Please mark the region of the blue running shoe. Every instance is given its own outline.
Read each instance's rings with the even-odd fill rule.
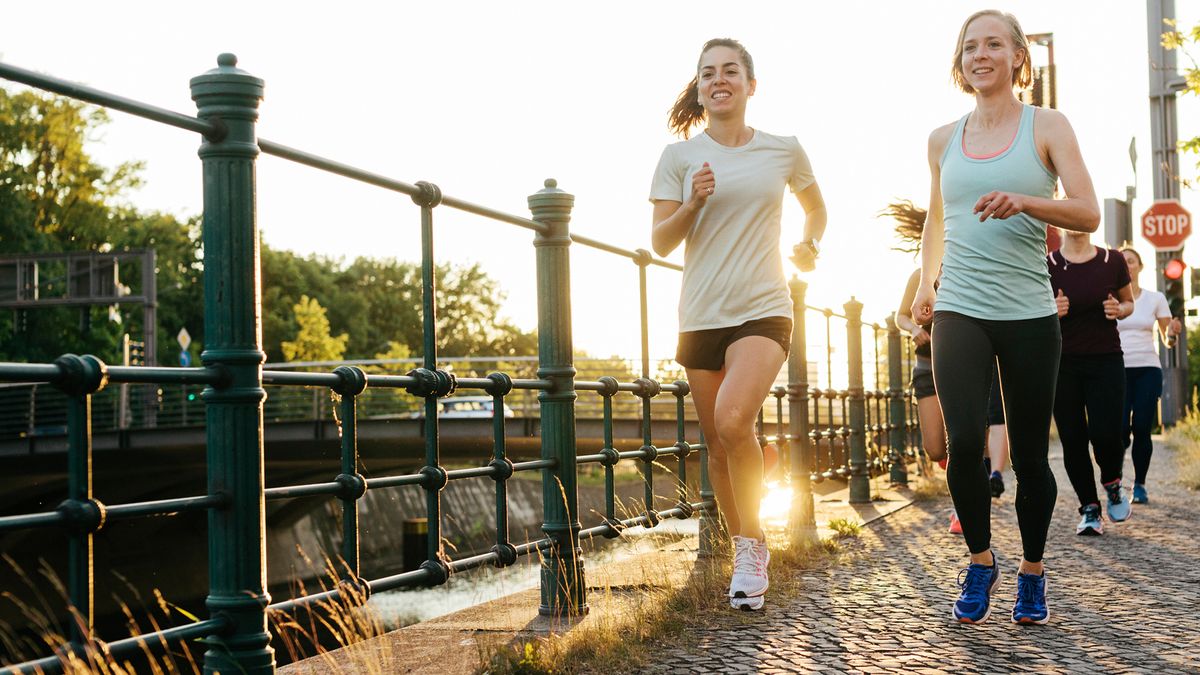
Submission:
[[[1129,497],[1122,488],[1120,478],[1104,485],[1108,497],[1107,510],[1107,514],[1110,520],[1114,522],[1122,522],[1128,519],[1131,514],[1131,505]]]
[[[990,614],[990,596],[999,584],[1000,578],[999,567],[993,555],[993,566],[986,566],[973,563],[959,573],[959,582],[961,593],[953,608],[954,619],[962,623],[977,624],[986,620]]]
[[[1048,623],[1049,615],[1045,597],[1046,583],[1045,574],[1039,575],[1027,574],[1019,572],[1017,576],[1017,591],[1016,600],[1012,613],[1012,622],[1019,624],[1025,624],[1042,625]]]
[[[1002,474],[998,471],[993,471],[989,478],[989,485],[991,492],[991,497],[999,499],[1005,490],[1005,486]]]
[[[1148,494],[1144,485],[1139,483],[1135,483],[1133,489],[1132,503],[1137,504],[1148,504]]]

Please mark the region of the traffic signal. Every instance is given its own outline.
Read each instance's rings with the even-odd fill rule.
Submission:
[[[1190,297],[1195,297],[1200,296],[1200,269],[1196,268],[1192,268],[1191,273],[1191,292]]]
[[[136,366],[145,365],[145,342],[130,340],[128,343],[128,350],[127,365]]]
[[[1183,318],[1185,311],[1184,307],[1186,298],[1184,291],[1184,283],[1183,278],[1187,266],[1180,258],[1174,258],[1167,261],[1163,268],[1164,284],[1164,294],[1167,300],[1171,315],[1177,318]]]

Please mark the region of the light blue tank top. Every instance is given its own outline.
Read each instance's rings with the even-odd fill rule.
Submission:
[[[981,196],[996,190],[1046,198],[1052,197],[1058,178],[1045,167],[1038,154],[1034,139],[1034,107],[1024,105],[1016,136],[1008,148],[994,156],[982,160],[968,156],[963,152],[963,134],[967,115],[958,122],[941,161],[941,190],[944,206],[945,244],[941,282],[935,305],[937,311],[951,311],[981,319],[1016,320],[1038,318],[1056,314],[1045,256],[1046,223],[1022,213],[1000,220],[990,218],[982,223],[972,209]]]

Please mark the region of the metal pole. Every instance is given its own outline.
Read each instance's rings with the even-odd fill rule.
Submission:
[[[341,500],[343,539],[341,549],[340,579],[354,585],[360,598],[369,589],[361,578],[358,501],[364,496],[367,487],[365,478],[357,472],[359,457],[357,443],[357,398],[367,387],[367,376],[360,368],[353,366],[339,366],[334,372],[339,378],[339,383],[333,390],[340,396],[341,446],[341,472],[335,480],[343,487],[338,496]]]
[[[862,357],[862,323],[861,319],[863,304],[853,298],[845,304],[848,356],[848,366],[849,448],[848,462],[850,470],[849,486],[851,503],[866,503],[871,501],[870,485],[867,467],[866,451],[865,402]]]
[[[808,413],[809,399],[808,366],[806,347],[806,306],[805,299],[807,284],[794,276],[789,283],[791,294],[794,322],[788,366],[789,444],[789,478],[793,492],[788,527],[790,543],[794,546],[814,545],[818,541],[811,481],[811,475],[814,465]]]
[[[1149,64],[1149,96],[1150,102],[1153,194],[1155,200],[1179,199],[1180,193],[1177,144],[1176,92],[1183,88],[1184,84],[1177,71],[1176,53],[1162,46],[1162,34],[1167,28],[1163,21],[1175,18],[1174,0],[1147,0],[1147,13]],[[1160,351],[1160,360],[1163,370],[1162,421],[1165,426],[1171,426],[1181,419],[1188,401],[1187,390],[1188,375],[1186,355],[1187,333],[1185,325],[1174,349]],[[1156,275],[1157,288],[1161,293],[1165,288],[1165,279],[1162,272],[1168,259],[1183,256],[1183,248],[1176,252],[1156,252]]]
[[[209,511],[209,565],[210,591],[206,604],[212,616],[227,618],[230,630],[207,637],[205,673],[273,673],[275,662],[266,621],[266,607],[271,601],[266,589],[263,410],[266,395],[262,385],[261,304],[259,238],[256,221],[255,178],[257,108],[263,96],[263,81],[237,68],[234,54],[219,55],[218,67],[192,79],[189,85],[201,119],[218,122],[225,133],[204,140],[199,152],[203,165],[204,206],[203,247],[205,254],[205,348],[200,360],[208,367],[218,366],[228,375],[222,384],[208,387],[202,395],[207,404],[208,494],[224,496],[227,506]]]
[[[144,365],[153,367],[160,365],[157,356],[157,296],[156,273],[156,249],[149,249],[142,255],[142,283],[145,302],[143,309],[144,353]],[[145,398],[143,402],[143,428],[153,428],[157,426],[157,415],[159,403],[158,393],[160,385],[150,384],[143,387]]]
[[[527,198],[533,219],[547,227],[535,237],[538,292],[539,378],[552,382],[551,388],[539,393],[541,424],[541,458],[555,461],[555,467],[543,471],[543,531],[555,542],[542,558],[540,614],[558,616],[587,613],[582,551],[579,545],[579,532],[576,460],[575,400],[571,306],[569,251],[570,244],[569,221],[575,197],[557,188],[556,180],[547,179],[544,189]]]
[[[893,317],[889,315],[886,320],[887,324],[889,399],[889,433],[891,462],[890,477],[892,484],[907,485],[907,462],[905,454],[905,436],[906,432],[905,405],[903,390],[902,342],[900,332]]]

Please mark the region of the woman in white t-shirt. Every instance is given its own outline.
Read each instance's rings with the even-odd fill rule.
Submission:
[[[1138,277],[1143,268],[1141,257],[1134,248],[1126,247],[1121,250],[1128,266],[1134,300],[1134,312],[1118,322],[1126,376],[1126,402],[1122,422],[1125,447],[1129,447],[1132,439],[1131,453],[1135,471],[1132,503],[1143,504],[1148,503],[1148,495],[1145,485],[1152,452],[1151,430],[1157,420],[1157,405],[1162,393],[1162,371],[1154,343],[1154,330],[1156,325],[1165,347],[1172,348],[1181,328],[1178,318],[1172,318],[1166,298],[1162,293],[1147,289],[1140,289]]]
[[[756,89],[753,62],[745,48],[735,40],[717,38],[704,44],[694,77],[671,110],[669,127],[686,140],[665,147],[655,172],[650,199],[654,205],[652,239],[654,251],[664,257],[685,241],[685,259],[679,311],[680,333],[676,359],[686,369],[693,400],[709,448],[709,476],[734,544],[734,572],[729,591],[731,607],[752,610],[761,608],[768,585],[767,568],[769,554],[758,515],[763,482],[763,459],[754,430],[755,417],[786,359],[790,345],[792,307],[780,253],[780,222],[784,189],[790,187],[806,212],[804,242],[795,247],[793,261],[802,270],[812,269],[827,219],[824,203],[806,155],[795,138],[771,135],[745,125],[746,104]],[[689,139],[692,128],[707,123],[703,132]]]

